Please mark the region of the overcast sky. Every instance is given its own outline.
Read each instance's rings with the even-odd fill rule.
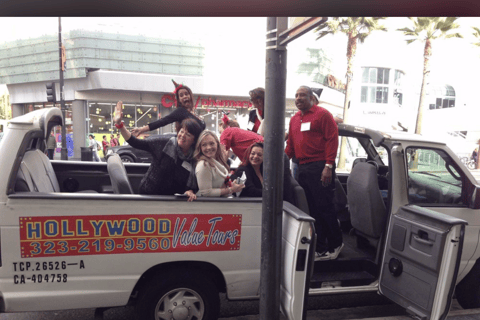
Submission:
[[[204,71],[205,91],[228,95],[247,94],[250,89],[265,85],[265,44],[266,18],[242,18],[236,17],[192,18],[152,18],[148,17],[136,18],[129,17],[119,18],[69,18],[62,18],[62,31],[67,32],[74,29],[96,30],[106,32],[142,35],[154,37],[182,39],[198,42],[205,46],[205,67]],[[449,39],[445,41],[438,41],[433,44],[432,75],[435,81],[470,88],[467,92],[476,92],[477,76],[480,72],[480,48],[471,46],[473,39],[471,26],[480,27],[480,18],[460,18],[461,31],[466,39]],[[408,18],[388,18],[385,23],[390,31],[373,33],[364,44],[359,45],[356,63],[362,65],[373,63],[390,65],[404,70],[414,83],[420,82],[423,65],[423,44],[417,43],[406,45],[404,35],[395,29],[412,25]],[[324,48],[332,57],[336,76],[340,78],[345,75],[346,65],[346,50],[347,40],[345,35],[328,36],[317,41],[315,33],[311,32],[288,44],[287,97],[293,97],[295,91],[298,86],[304,84],[307,79],[296,74],[298,65],[307,59],[306,48]],[[28,38],[34,38],[47,34],[58,34],[58,18],[10,18],[1,17],[0,22],[0,43]]]

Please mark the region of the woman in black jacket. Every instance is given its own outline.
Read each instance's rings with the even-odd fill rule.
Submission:
[[[197,199],[195,194],[198,189],[196,181],[193,154],[196,142],[202,130],[195,120],[188,118],[183,120],[181,124],[181,128],[178,132],[176,137],[157,137],[143,140],[135,138],[126,128],[121,120],[123,115],[122,108],[122,103],[120,100],[117,104],[114,119],[115,125],[122,135],[125,140],[133,147],[150,152],[153,156],[152,162],[147,172],[141,181],[139,190],[141,194],[164,195],[172,195],[176,193],[185,194],[189,197],[188,202]]]
[[[189,118],[195,120],[200,126],[202,130],[205,130],[206,126],[204,121],[197,115],[195,113],[194,103],[192,90],[189,87],[182,84],[179,84],[172,80],[175,86],[175,90],[174,93],[176,98],[176,102],[177,106],[175,110],[168,115],[164,117],[146,125],[142,127],[132,129],[132,134],[136,136],[136,137],[142,133],[154,130],[174,122],[176,123],[176,131],[178,132],[180,129],[180,123],[185,119]]]
[[[262,197],[263,185],[263,149],[264,145],[263,142],[254,142],[246,151],[244,160],[232,176],[233,179],[241,177],[244,172],[246,177],[245,186],[239,197]],[[286,160],[284,167],[284,186],[283,199],[291,203],[294,203],[293,194],[293,187],[291,184],[291,175],[288,163],[288,157]]]

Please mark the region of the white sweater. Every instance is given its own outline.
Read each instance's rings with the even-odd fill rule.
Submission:
[[[228,170],[220,162],[213,160],[215,167],[211,167],[209,163],[207,163],[203,160],[201,160],[197,163],[195,171],[199,190],[196,195],[198,196],[217,197],[221,196],[221,188],[224,184],[225,179],[228,174]],[[228,197],[228,194],[225,194],[224,197]]]

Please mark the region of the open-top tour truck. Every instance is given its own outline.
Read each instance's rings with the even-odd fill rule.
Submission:
[[[202,198],[190,203],[183,197],[139,195],[138,185],[149,164],[124,164],[114,155],[105,163],[69,161],[49,161],[45,155],[45,141],[54,126],[63,124],[61,112],[57,107],[35,111],[11,120],[9,129],[0,143],[0,312],[15,312],[86,308],[105,308],[134,304],[139,319],[217,319],[219,307],[219,292],[225,292],[228,300],[258,299],[260,286],[261,198]],[[362,128],[340,125],[338,132],[368,156],[357,160],[350,173],[338,173],[335,203],[344,233],[345,246],[337,260],[314,262],[315,233],[302,188],[295,186],[295,204],[283,203],[281,309],[288,319],[303,319],[306,293],[313,295],[377,291],[422,319],[442,319],[446,318],[455,287],[459,303],[465,307],[480,307],[480,251],[478,247],[480,219],[480,188],[466,168],[444,144],[426,141],[411,135],[389,135]]]

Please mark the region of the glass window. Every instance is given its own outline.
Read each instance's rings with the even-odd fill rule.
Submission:
[[[361,102],[364,103],[388,103],[388,87],[374,86],[362,86],[361,91]]]
[[[403,103],[403,93],[400,92],[396,89],[395,88],[394,95],[394,100],[397,104],[402,105]]]
[[[369,68],[362,68],[362,83],[368,83],[369,75]]]
[[[375,83],[382,84],[389,84],[389,73],[390,69],[380,68],[378,68],[377,78],[377,82]]]
[[[377,69],[375,68],[369,68],[369,81],[367,82],[372,83],[376,83],[377,77]]]
[[[416,204],[433,204],[431,205],[447,204],[460,206],[464,205],[462,198],[462,182],[464,178],[460,173],[452,159],[443,150],[412,148],[406,148],[406,159],[408,171],[408,191],[409,203]]]
[[[366,86],[362,86],[361,89],[361,102],[363,103],[367,102],[367,98],[368,92],[367,93],[368,87]]]
[[[455,91],[453,87],[449,85],[446,85],[445,88],[446,90],[445,95],[448,96],[455,96]]]
[[[137,115],[136,122],[136,127],[142,127],[153,121],[157,119],[158,109],[159,108],[155,105],[136,105],[136,117]]]

